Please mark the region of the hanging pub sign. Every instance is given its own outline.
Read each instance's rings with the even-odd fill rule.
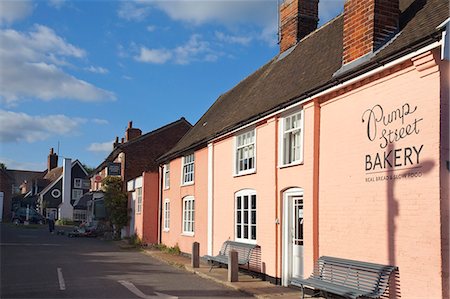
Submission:
[[[121,174],[121,163],[109,163],[107,167],[107,175],[110,176],[120,176]]]
[[[366,174],[366,182],[371,182],[406,178],[419,177],[423,175],[420,169],[421,155],[424,151],[424,144],[405,143],[409,136],[420,135],[423,118],[421,117],[417,106],[405,103],[393,110],[387,110],[378,104],[364,111],[362,115],[362,120],[367,140],[375,145],[375,152],[364,154],[364,170]]]

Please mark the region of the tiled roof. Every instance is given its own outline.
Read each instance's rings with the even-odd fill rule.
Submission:
[[[45,172],[39,171],[16,170],[11,169],[6,169],[6,172],[11,179],[14,184],[19,185],[26,181],[30,182],[38,178],[42,178]]]
[[[162,162],[178,157],[188,151],[205,146],[208,141],[280,109],[339,83],[344,80],[402,56],[432,42],[440,37],[440,32],[435,28],[449,17],[449,0],[400,0],[401,17],[399,34],[372,58],[365,63],[338,77],[332,76],[342,67],[343,14],[337,17],[300,41],[292,52],[282,59],[277,56],[219,98],[172,150],[159,159]]]
[[[47,173],[44,177],[44,179],[48,180],[48,181],[52,182],[57,179],[62,175],[63,171],[63,167],[56,167]]]
[[[151,148],[148,148],[141,158],[146,160],[148,165],[145,168],[153,168],[158,167],[156,160],[159,156],[166,152],[176,144],[179,140],[192,126],[184,117],[178,120],[127,142],[118,145],[98,167],[92,172],[91,176],[96,174],[108,165],[109,162],[113,162],[121,152],[131,151],[139,146],[143,142],[155,145]],[[142,173],[143,169],[139,171]]]

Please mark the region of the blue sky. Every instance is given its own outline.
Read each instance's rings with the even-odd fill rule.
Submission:
[[[268,61],[278,53],[277,36],[277,0],[147,1],[143,0],[129,1],[8,1],[0,0],[0,160],[11,169],[44,170],[49,149],[59,147],[60,156],[79,160],[91,167],[97,167],[112,149],[115,136],[123,137],[128,121],[145,133],[185,116],[193,125],[217,98]],[[320,0],[320,25],[342,12],[344,0]]]

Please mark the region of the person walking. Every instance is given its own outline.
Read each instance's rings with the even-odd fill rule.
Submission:
[[[49,214],[48,220],[49,228],[49,232],[52,233],[55,229],[55,212],[53,211],[52,210]]]

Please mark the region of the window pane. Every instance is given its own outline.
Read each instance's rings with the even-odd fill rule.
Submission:
[[[241,224],[240,223],[242,222],[241,211],[238,211],[237,214],[237,223]]]
[[[256,226],[251,226],[251,238],[252,240],[256,240]]]
[[[252,209],[256,209],[256,195],[251,195],[251,207]]]
[[[256,224],[256,211],[252,211],[251,214],[251,222],[252,224]]]
[[[248,225],[244,225],[243,228],[244,226],[244,238],[247,239],[248,239]]]
[[[242,237],[241,226],[242,225],[237,225],[237,238],[241,238]]]
[[[239,195],[237,198],[237,209],[239,209],[240,211],[241,207],[241,198]]]
[[[248,196],[247,195],[243,197],[244,203],[244,209],[248,209]]]
[[[244,224],[248,224],[249,223],[248,218],[248,211],[244,211],[244,217],[243,222]]]

